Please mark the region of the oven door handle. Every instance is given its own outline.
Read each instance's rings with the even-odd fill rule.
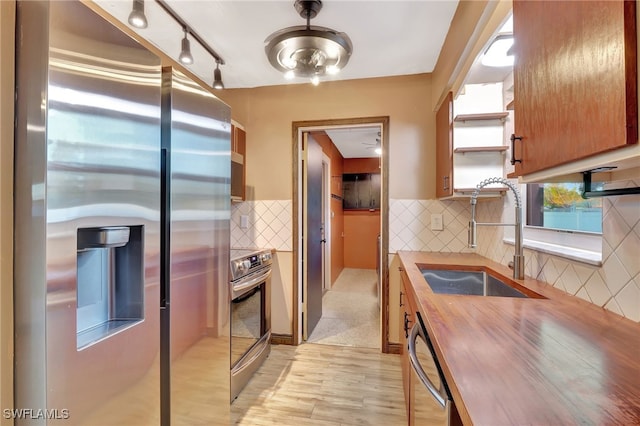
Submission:
[[[239,293],[252,288],[263,283],[265,281],[271,276],[271,268],[269,270],[247,281],[233,286],[233,293]]]
[[[422,383],[427,389],[442,408],[446,408],[446,400],[444,395],[446,395],[444,389],[437,389],[436,387],[424,371],[416,355],[416,339],[420,338],[427,344],[426,339],[421,328],[421,326],[417,320],[411,330],[408,345],[408,352],[410,363],[413,369]]]

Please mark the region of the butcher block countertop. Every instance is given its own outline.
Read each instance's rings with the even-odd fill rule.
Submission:
[[[465,425],[640,425],[640,325],[533,279],[513,280],[511,270],[482,256],[471,254],[416,252],[398,252],[401,262],[409,279],[418,310],[423,318],[461,418]],[[433,293],[418,268],[435,269],[484,270],[529,293],[534,292],[546,298],[522,298],[446,295]]]

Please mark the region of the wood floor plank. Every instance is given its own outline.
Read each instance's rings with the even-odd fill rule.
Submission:
[[[231,406],[232,423],[239,425],[262,426],[272,425],[288,426],[397,425],[406,424],[399,355],[381,354],[377,349],[332,346],[313,344],[305,344],[298,346],[274,345],[268,358]]]

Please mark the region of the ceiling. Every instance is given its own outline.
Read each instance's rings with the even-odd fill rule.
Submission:
[[[377,1],[355,0],[324,0],[322,9],[310,24],[330,28],[347,33],[353,44],[353,53],[348,64],[338,75],[324,78],[341,80],[426,73],[433,71],[459,0],[395,0]],[[197,0],[166,0],[167,4],[214,50],[224,59],[225,65],[221,67],[225,88],[248,88],[273,85],[290,84],[268,61],[264,50],[266,37],[276,31],[286,27],[306,24],[293,7],[294,0]],[[183,36],[182,28],[153,0],[145,0],[148,28],[134,30],[174,59],[180,54],[180,42]],[[212,82],[215,60],[194,40],[190,40],[195,63],[187,67],[205,82]],[[125,24],[133,2],[126,0],[94,0],[96,4]],[[308,79],[294,79],[293,83],[308,83]]]
[[[360,158],[375,157],[380,156],[375,152],[375,148],[380,146],[381,136],[381,130],[380,126],[368,126],[366,127],[346,127],[330,129],[326,129],[325,131],[336,147],[340,152],[344,158]]]
[[[459,0],[324,0],[322,9],[310,24],[330,28],[347,33],[353,44],[353,53],[346,67],[337,76],[326,76],[322,80],[343,80],[428,73],[433,71]],[[309,84],[308,79],[285,80],[282,74],[271,66],[264,51],[265,39],[274,32],[283,28],[306,24],[293,7],[294,0],[164,0],[225,62],[221,69],[225,88],[246,88],[297,83]],[[183,32],[181,26],[174,20],[153,0],[144,0],[148,25],[146,29],[132,29],[171,57],[178,58]],[[346,159],[376,156],[372,147],[378,137],[379,127],[327,130],[328,134]],[[192,38],[191,45],[194,63],[186,67],[204,81],[212,83],[215,60]],[[466,82],[473,83],[502,81],[512,69],[483,67],[478,59],[470,72]],[[97,5],[128,26],[127,19],[133,3],[129,0],[93,0]]]

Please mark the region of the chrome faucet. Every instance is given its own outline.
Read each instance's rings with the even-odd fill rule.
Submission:
[[[522,207],[522,202],[520,192],[513,183],[503,178],[496,177],[486,179],[479,183],[473,192],[470,199],[471,207],[471,219],[469,222],[468,244],[470,248],[476,248],[477,244],[477,226],[515,226],[515,251],[513,259],[513,275],[514,279],[524,279],[524,269],[523,238]],[[515,212],[515,224],[495,223],[477,223],[475,219],[476,214],[475,211],[477,200],[481,188],[494,183],[503,184],[514,192],[516,205]]]

